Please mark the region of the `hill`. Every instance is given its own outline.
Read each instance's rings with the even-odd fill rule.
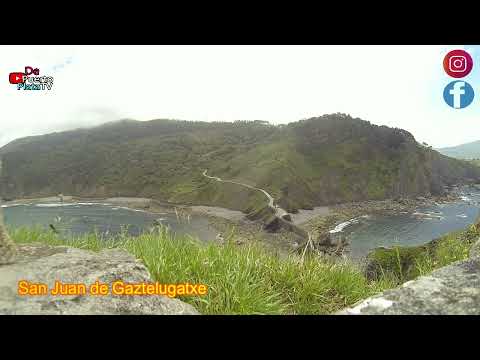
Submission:
[[[343,114],[333,114],[276,126],[263,121],[207,122],[169,120],[135,121],[131,120],[115,122],[96,127],[25,138],[14,141],[0,149],[4,166],[0,180],[0,194],[5,198],[49,196],[61,193],[86,197],[127,196],[148,197],[176,203],[213,205],[246,211],[258,209],[265,205],[265,197],[259,192],[232,184],[220,183],[206,178],[201,174],[205,168],[210,175],[239,181],[265,189],[276,198],[281,206],[289,211],[321,205],[361,200],[441,194],[448,185],[480,180],[480,169],[464,161],[449,158],[417,143],[412,135],[405,130],[374,125],[366,121]]]
[[[445,155],[456,158],[463,159],[480,159],[480,140],[474,142],[463,144],[457,146],[438,149],[439,152]]]

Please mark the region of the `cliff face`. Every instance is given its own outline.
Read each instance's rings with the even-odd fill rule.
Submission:
[[[19,139],[0,149],[4,170],[0,179],[0,195],[5,198],[48,196],[60,193],[81,196],[128,196],[149,197],[172,202],[221,206],[239,210],[258,209],[266,201],[261,194],[231,185],[215,183],[202,176],[203,169],[208,169],[210,175],[236,180],[266,189],[288,212],[297,209],[342,202],[436,194],[442,193],[447,185],[480,180],[480,168],[465,162],[449,158],[418,144],[410,133],[404,130],[373,125],[366,121],[341,114],[333,114],[283,125],[275,126],[261,121],[225,123],[213,123],[166,120],[117,122],[94,128]]]

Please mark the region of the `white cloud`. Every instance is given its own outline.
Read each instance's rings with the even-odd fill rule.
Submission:
[[[21,47],[1,46],[0,51],[0,86],[0,146],[16,137],[87,126],[126,117],[142,120],[157,118],[172,118],[210,121],[214,120],[259,119],[283,123],[334,112],[345,112],[375,123],[404,128],[410,131],[419,139],[440,147],[480,139],[472,128],[478,125],[478,106],[474,104],[465,110],[452,110],[443,103],[442,92],[448,81],[442,70],[443,55],[452,47],[428,46],[50,46]],[[40,68],[40,75],[54,75],[53,91],[18,91],[6,81],[9,71],[22,71],[26,65]]]

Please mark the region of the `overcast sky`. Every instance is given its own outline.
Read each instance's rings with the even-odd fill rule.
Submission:
[[[161,118],[214,121],[251,120],[267,120],[274,124],[285,123],[329,113],[342,112],[377,124],[403,128],[411,132],[418,141],[424,141],[436,147],[451,146],[480,139],[480,46],[452,46],[0,46],[0,125],[0,147],[15,138],[94,125],[123,118],[146,120]],[[451,80],[444,72],[442,65],[443,58],[448,51],[456,48],[464,48],[472,54],[474,65],[472,73],[465,78],[477,91],[476,98],[468,108],[457,110],[447,107],[442,98],[443,89]],[[53,76],[54,82],[52,91],[24,91],[8,83],[8,72],[23,72],[25,66],[40,68],[40,75]]]

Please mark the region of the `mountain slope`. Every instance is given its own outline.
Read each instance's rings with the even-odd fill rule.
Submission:
[[[466,162],[449,158],[418,144],[410,133],[403,130],[373,125],[368,122],[341,114],[334,114],[277,126],[262,121],[225,123],[192,122],[171,120],[155,120],[146,122],[128,121],[115,122],[94,128],[77,130],[16,140],[0,149],[0,155],[3,160],[3,171],[0,186],[1,196],[10,198],[54,195],[60,193],[82,196],[131,196],[150,197],[171,202],[213,205],[246,211],[257,209],[264,205],[265,199],[261,193],[230,184],[211,181],[201,175],[206,168],[209,175],[240,181],[265,189],[279,201],[280,205],[288,210],[349,201],[442,193],[446,185],[471,181],[480,181],[480,169]]]
[[[461,159],[480,159],[480,140],[474,142],[463,144],[457,146],[438,149],[439,152],[445,155],[456,158]]]

